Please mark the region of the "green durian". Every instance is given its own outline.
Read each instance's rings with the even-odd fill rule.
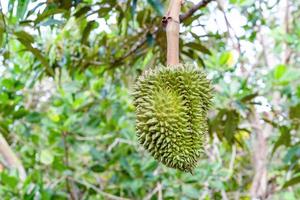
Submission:
[[[135,85],[133,94],[134,100],[134,105],[136,109],[136,125],[138,140],[151,155],[157,160],[169,167],[178,169],[187,172],[191,172],[195,167],[204,148],[208,129],[207,120],[207,112],[211,105],[212,93],[212,89],[209,81],[204,73],[190,64],[180,64],[175,66],[159,66],[153,69],[146,70],[138,79]]]

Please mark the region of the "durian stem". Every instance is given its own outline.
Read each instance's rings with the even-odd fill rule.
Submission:
[[[167,22],[166,28],[167,42],[167,65],[175,65],[179,64],[179,31],[180,25],[179,20],[179,16],[181,5],[183,2],[183,0],[170,0],[169,6],[166,14]]]

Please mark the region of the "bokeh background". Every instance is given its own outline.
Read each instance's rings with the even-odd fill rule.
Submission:
[[[300,115],[300,23],[300,2],[296,0],[186,0],[182,9],[182,14],[196,10],[181,22],[180,46],[181,60],[192,63],[206,72],[215,90],[214,105],[210,111],[208,121],[210,128],[206,150],[193,174],[185,173],[166,167],[158,163],[138,145],[135,133],[135,117],[131,94],[134,81],[145,69],[160,63],[165,63],[166,53],[166,39],[161,20],[167,6],[167,1],[152,0],[0,0],[0,195],[2,200],[99,199],[143,199],[148,200],[177,199],[184,200],[203,199],[207,200],[258,199],[300,200],[300,167],[299,163],[300,151],[299,135]]]

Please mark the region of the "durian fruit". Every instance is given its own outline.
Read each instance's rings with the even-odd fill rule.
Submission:
[[[210,83],[203,72],[190,64],[179,64],[174,66],[159,66],[153,69],[146,70],[138,79],[135,86],[133,95],[134,97],[134,105],[136,109],[136,125],[138,140],[151,155],[157,160],[169,167],[178,169],[182,171],[191,172],[195,167],[204,148],[207,132],[207,111],[211,105],[212,91]]]

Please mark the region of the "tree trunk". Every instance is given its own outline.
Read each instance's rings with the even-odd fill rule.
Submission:
[[[24,168],[22,164],[10,147],[6,140],[5,139],[0,132],[0,156],[2,156],[5,162],[4,165],[8,168],[12,169],[14,168],[18,170],[20,179],[23,180],[25,180],[26,176],[26,173]]]

